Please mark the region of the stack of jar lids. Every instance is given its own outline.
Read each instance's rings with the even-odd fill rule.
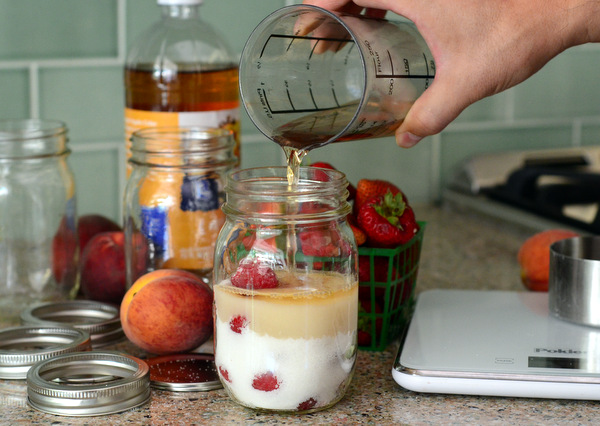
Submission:
[[[68,416],[92,416],[118,413],[142,405],[150,399],[150,388],[149,367],[145,362],[132,356],[112,351],[92,351],[64,354],[34,365],[27,374],[28,397],[31,406],[45,413]]]
[[[91,351],[91,339],[86,331],[68,327],[40,326],[24,326],[0,330],[0,379],[27,379],[27,391],[28,401],[31,406],[41,411],[53,414],[69,416],[90,416],[116,413],[144,404],[150,398],[150,386],[149,367],[145,362],[129,355],[108,351]]]
[[[150,399],[150,386],[167,391],[207,391],[222,387],[214,363],[214,355],[193,353],[155,357],[144,361],[129,355],[112,351],[100,351],[91,349],[110,344],[122,339],[124,335],[120,322],[118,309],[112,305],[91,301],[69,301],[34,305],[26,309],[21,316],[24,326],[0,330],[0,379],[27,379],[27,401],[34,408],[47,413],[68,416],[92,416],[117,413],[143,404]]]
[[[23,324],[30,325],[64,327],[70,327],[85,331],[90,335],[92,345],[94,349],[103,347],[114,343],[124,338],[124,335],[119,316],[119,309],[115,306],[100,302],[84,300],[74,300],[61,302],[40,304],[31,306],[22,312],[21,317]]]

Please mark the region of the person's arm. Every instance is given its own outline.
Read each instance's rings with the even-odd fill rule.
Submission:
[[[551,59],[569,47],[591,42],[600,42],[600,0],[383,0],[304,0],[308,3],[331,10],[359,13],[365,7],[370,15],[382,17],[387,10],[406,17],[414,22],[429,46],[436,63],[436,76],[433,83],[414,104],[396,134],[397,144],[403,147],[411,147],[424,137],[438,133],[454,120],[467,106],[483,98],[503,91],[520,83],[538,71]]]

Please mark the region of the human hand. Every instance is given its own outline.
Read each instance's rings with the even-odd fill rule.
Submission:
[[[439,133],[449,124],[468,106],[477,101],[515,86],[537,72],[552,58],[569,47],[593,41],[600,41],[600,2],[588,2],[584,0],[522,0],[510,1],[496,0],[483,2],[475,0],[372,0],[307,0],[303,2],[331,10],[357,14],[362,11],[371,16],[383,17],[387,9],[414,22],[430,48],[436,64],[436,76],[432,84],[414,104],[396,134],[398,146],[411,147],[427,136]]]

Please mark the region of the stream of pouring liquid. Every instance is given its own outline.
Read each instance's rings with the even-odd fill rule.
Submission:
[[[288,191],[294,192],[299,182],[299,170],[302,160],[308,151],[304,150],[299,150],[288,146],[282,145],[286,157],[287,171]],[[295,224],[291,222],[286,244],[286,262],[290,270],[296,270],[296,265],[297,242]],[[298,204],[292,201],[288,201],[291,205],[287,207],[290,212],[297,213],[298,208]]]

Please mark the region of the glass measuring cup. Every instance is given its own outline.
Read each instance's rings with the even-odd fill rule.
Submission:
[[[243,50],[240,63],[240,90],[243,103],[251,119],[262,133],[281,145],[303,150],[315,148],[331,142],[370,138],[390,135],[399,127],[413,103],[431,83],[435,74],[435,65],[428,47],[414,25],[407,20],[397,22],[332,12],[311,5],[295,5],[279,9],[264,19],[251,34]]]

